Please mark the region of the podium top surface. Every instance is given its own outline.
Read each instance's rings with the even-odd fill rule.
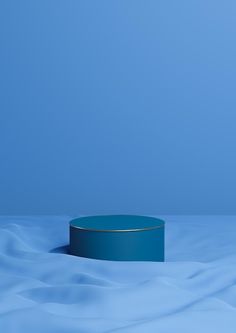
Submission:
[[[135,231],[149,230],[163,227],[165,223],[163,220],[154,217],[135,215],[98,215],[96,216],[91,216],[81,217],[74,219],[70,222],[70,226],[76,228],[83,230],[94,231],[122,232]]]

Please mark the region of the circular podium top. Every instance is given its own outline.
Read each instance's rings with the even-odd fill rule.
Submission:
[[[114,232],[121,232],[136,231],[149,230],[163,227],[165,223],[163,220],[153,217],[133,215],[98,215],[96,216],[91,216],[76,218],[70,222],[70,226],[76,228],[83,230],[93,231]]]

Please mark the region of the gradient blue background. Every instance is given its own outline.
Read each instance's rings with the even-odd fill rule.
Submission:
[[[126,1],[99,1],[1,0],[0,5],[0,151],[0,214],[67,214],[128,213],[157,214],[235,214],[236,162],[235,150],[236,136],[236,5],[235,1],[173,1]]]

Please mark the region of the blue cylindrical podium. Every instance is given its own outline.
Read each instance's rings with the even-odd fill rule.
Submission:
[[[164,261],[164,233],[165,221],[154,217],[131,215],[103,215],[101,216],[90,216],[73,219],[70,223],[70,254],[78,256],[97,259],[127,261]]]

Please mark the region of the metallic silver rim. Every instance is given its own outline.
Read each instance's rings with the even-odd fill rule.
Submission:
[[[83,231],[87,231],[102,232],[130,232],[145,231],[157,229],[165,227],[164,226],[164,224],[160,226],[147,227],[147,228],[128,229],[123,229],[115,230],[117,229],[111,230],[95,229],[89,228],[85,228],[72,225],[70,225],[71,228],[75,228]]]

